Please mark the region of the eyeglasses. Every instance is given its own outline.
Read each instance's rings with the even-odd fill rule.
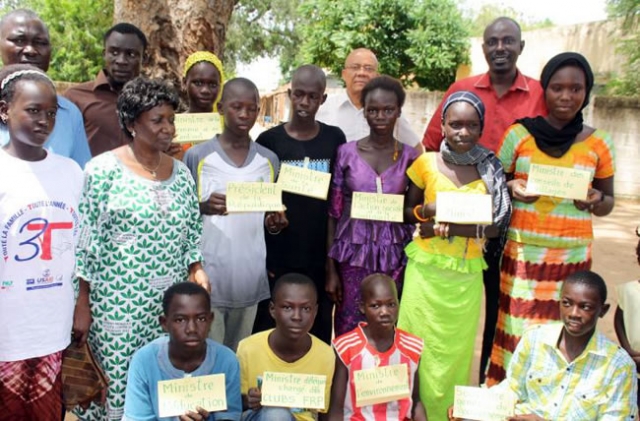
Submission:
[[[369,65],[365,65],[354,64],[350,65],[344,67],[347,69],[356,72],[360,71],[364,71],[366,73],[373,73],[377,71],[376,67]]]

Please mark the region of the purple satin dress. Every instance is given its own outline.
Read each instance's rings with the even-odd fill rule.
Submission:
[[[408,186],[407,169],[418,156],[418,152],[409,146],[402,144],[402,151],[395,163],[379,175],[373,169],[357,152],[357,142],[349,142],[338,149],[332,180],[329,215],[337,220],[336,232],[329,256],[338,262],[338,267],[343,289],[343,302],[336,309],[334,326],[336,337],[353,329],[364,319],[358,308],[360,297],[360,285],[363,278],[374,273],[384,273],[394,278],[400,292],[406,260],[403,248],[411,241],[415,226],[410,224],[354,219],[350,217],[352,195],[353,191],[377,193],[376,177],[381,177],[382,192],[386,194],[405,194]]]

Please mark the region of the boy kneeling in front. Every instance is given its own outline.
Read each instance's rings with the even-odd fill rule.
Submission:
[[[237,353],[241,369],[241,386],[244,409],[248,410],[243,415],[243,421],[312,421],[318,419],[323,420],[329,406],[330,392],[335,363],[335,356],[330,346],[309,333],[317,313],[318,303],[316,287],[313,281],[307,276],[291,272],[279,278],[274,285],[270,306],[270,315],[275,320],[276,328],[252,335],[241,341]],[[324,409],[261,406],[262,396],[260,380],[266,371],[280,373],[304,374],[326,376],[326,383],[324,389]]]
[[[163,313],[160,317],[160,323],[168,335],[157,339],[143,347],[134,354],[129,368],[123,421],[150,421],[154,420],[207,421],[231,420],[236,421],[240,419],[242,408],[240,390],[240,371],[237,359],[230,349],[207,338],[213,318],[209,294],[203,287],[191,282],[185,282],[172,285],[165,293],[163,300]],[[200,407],[191,408],[178,417],[159,417],[158,381],[182,379],[189,377],[204,376],[212,374],[224,374],[225,378],[226,400],[227,410],[219,412],[210,412]]]

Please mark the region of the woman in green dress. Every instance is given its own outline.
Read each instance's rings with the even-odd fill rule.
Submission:
[[[120,420],[123,414],[126,378],[130,358],[136,350],[163,334],[157,318],[162,312],[162,294],[171,285],[188,279],[209,289],[208,279],[202,268],[199,247],[202,226],[194,182],[185,165],[163,153],[175,136],[174,113],[178,105],[178,93],[161,81],[136,78],[124,87],[118,99],[118,114],[121,127],[132,143],[96,157],[86,165],[83,197],[79,207],[81,218],[76,272],[81,284],[74,323],[77,341],[81,343],[88,339],[95,356],[109,378],[109,385],[104,406],[93,404],[85,411],[77,411],[78,417],[83,420]]]
[[[419,369],[420,400],[425,404],[430,421],[446,421],[448,407],[453,405],[454,385],[468,385],[481,306],[483,286],[482,272],[487,266],[483,258],[483,246],[486,239],[500,236],[505,232],[509,219],[511,206],[502,165],[491,151],[477,144],[483,129],[484,105],[473,92],[459,91],[450,95],[444,103],[442,115],[442,129],[445,139],[439,152],[424,153],[406,171],[411,181],[405,200],[405,221],[420,222],[419,235],[405,249],[408,259],[405,275],[398,327],[422,338],[425,344]],[[441,220],[436,212],[436,201],[438,193],[451,192],[468,195],[491,195],[493,214],[491,224],[459,224]]]

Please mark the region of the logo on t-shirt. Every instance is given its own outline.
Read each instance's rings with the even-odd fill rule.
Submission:
[[[310,160],[307,168],[313,170],[328,173],[330,172],[330,159],[318,159],[316,160]],[[294,166],[299,167],[304,167],[304,160],[285,160],[281,162]]]
[[[45,261],[50,261],[67,253],[74,253],[74,240],[77,234],[78,216],[74,208],[61,201],[40,201],[28,205],[12,215],[2,227],[0,235],[0,241],[4,262],[13,261],[18,263],[27,262],[37,259]],[[42,278],[48,277],[43,274]]]

